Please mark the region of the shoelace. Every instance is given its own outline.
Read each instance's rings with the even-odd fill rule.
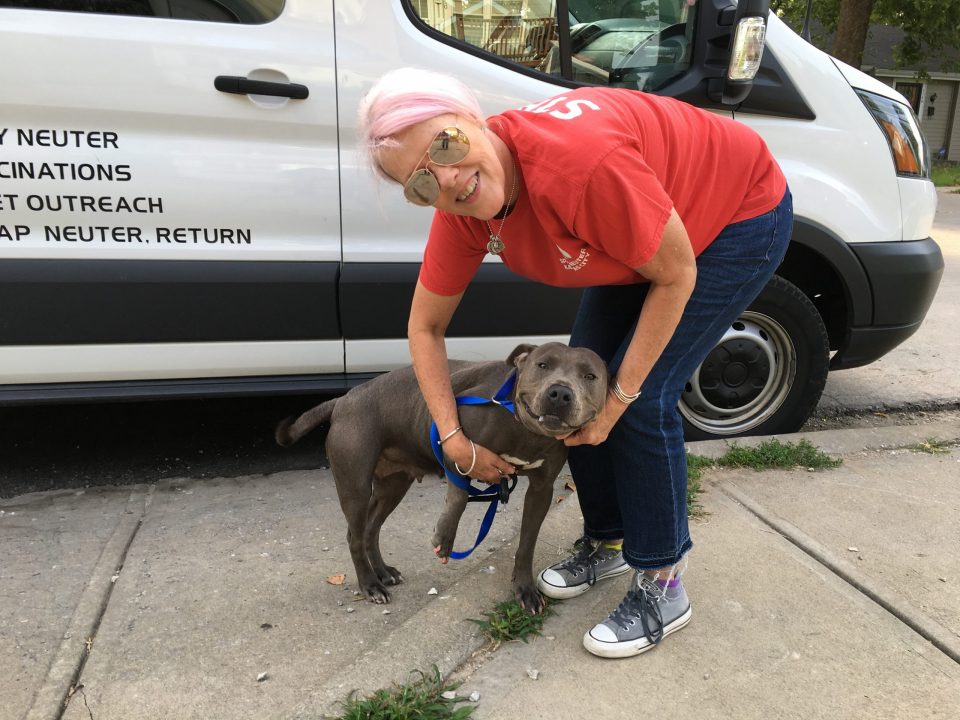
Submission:
[[[568,558],[560,567],[577,576],[586,570],[587,576],[587,585],[592,586],[597,582],[596,567],[603,559],[602,554],[604,549],[601,542],[594,547],[589,539],[585,537],[580,540],[581,547],[574,557]]]
[[[664,596],[664,591],[652,580],[646,576],[641,574],[638,586],[630,590],[619,606],[611,613],[610,617],[619,627],[624,629],[635,624],[639,618],[645,636],[653,645],[658,644],[663,638],[663,622],[662,613],[659,602]],[[654,624],[651,628],[650,620],[654,620]]]

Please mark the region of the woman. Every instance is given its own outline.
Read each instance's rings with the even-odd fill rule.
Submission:
[[[570,557],[540,573],[537,585],[547,597],[568,598],[587,592],[597,581],[634,571],[623,603],[584,636],[586,650],[604,657],[625,657],[643,652],[688,623],[692,612],[678,566],[692,546],[687,525],[685,449],[677,404],[686,381],[731,324],[764,287],[783,257],[791,233],[792,205],[785,178],[760,137],[746,126],[673,100],[622,89],[586,88],[567,90],[555,98],[485,119],[472,92],[452,77],[403,68],[384,76],[366,96],[360,110],[360,141],[379,175],[401,186],[408,202],[436,209],[408,319],[409,346],[420,387],[443,440],[443,451],[466,475],[491,483],[515,468],[463,435],[449,381],[444,333],[464,291],[487,252],[497,253],[514,272],[551,285],[586,288],[572,332],[571,345],[590,347],[608,362],[612,380],[606,405],[596,420],[565,439],[584,520],[584,534]]]

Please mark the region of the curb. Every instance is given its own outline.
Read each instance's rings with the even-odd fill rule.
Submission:
[[[60,720],[69,700],[71,691],[81,675],[92,644],[114,588],[114,580],[138,531],[153,493],[153,486],[136,486],[131,490],[125,509],[109,539],[104,546],[76,607],[62,641],[51,661],[45,678],[35,694],[30,707],[23,716],[25,720]]]
[[[729,440],[711,440],[686,443],[688,453],[715,459],[724,455],[731,446],[754,447],[771,440],[790,442],[808,441],[827,454],[848,455],[868,450],[893,449],[911,447],[932,438],[950,442],[960,441],[960,425],[953,423],[929,423],[929,424],[826,430],[777,435],[737,438]]]
[[[847,562],[834,555],[823,545],[795,526],[746,495],[730,479],[717,484],[718,488],[728,497],[742,506],[769,527],[904,623],[956,662],[960,663],[960,641],[951,632],[916,608],[904,598],[875,581]]]

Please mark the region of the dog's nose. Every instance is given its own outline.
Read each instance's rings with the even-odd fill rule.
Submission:
[[[573,399],[573,394],[570,388],[559,384],[554,384],[547,389],[547,398],[553,403],[560,406],[565,406],[570,404]]]

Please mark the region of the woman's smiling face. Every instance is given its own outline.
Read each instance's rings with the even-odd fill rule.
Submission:
[[[452,115],[442,115],[416,124],[393,136],[399,145],[383,148],[379,153],[379,162],[385,173],[403,186],[415,171],[425,168],[435,177],[439,186],[439,196],[432,204],[435,208],[456,214],[487,220],[498,214],[507,200],[507,179],[504,166],[491,139],[491,134],[483,131],[480,125],[466,118]],[[429,160],[426,151],[439,132],[449,127],[457,127],[469,140],[469,151],[463,159],[454,165],[439,165]]]

